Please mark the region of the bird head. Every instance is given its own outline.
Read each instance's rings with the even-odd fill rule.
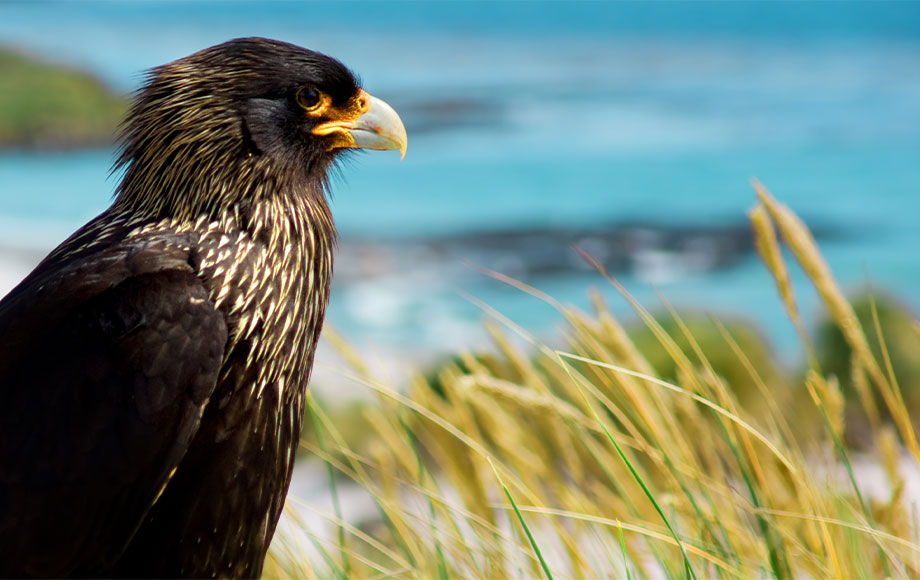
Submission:
[[[217,45],[151,70],[136,96],[122,130],[121,153],[115,166],[126,170],[118,189],[116,203],[138,212],[165,217],[188,217],[220,211],[239,201],[269,195],[322,195],[326,189],[328,168],[343,152],[355,149],[398,150],[404,156],[407,142],[405,129],[398,115],[388,104],[361,89],[359,81],[345,66],[331,57],[287,43],[260,38],[242,38]]]

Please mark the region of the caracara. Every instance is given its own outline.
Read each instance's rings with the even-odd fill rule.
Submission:
[[[298,443],[306,389],[329,292],[335,231],[326,198],[329,170],[343,152],[355,148],[406,151],[406,133],[398,116],[387,104],[363,91],[352,72],[330,57],[279,41],[251,38],[230,41],[151,70],[124,123],[118,167],[125,171],[111,207],[68,238],[0,302],[0,576],[258,577],[283,506]]]

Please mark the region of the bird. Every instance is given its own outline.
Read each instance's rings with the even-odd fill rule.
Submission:
[[[121,130],[114,170],[121,174],[111,206],[67,238],[0,302],[0,577],[259,577],[290,483],[312,365],[329,295],[336,232],[329,205],[330,175],[357,149],[406,151],[407,135],[400,117],[390,105],[364,91],[357,77],[335,58],[281,41],[254,37],[230,40],[149,70],[134,96]]]

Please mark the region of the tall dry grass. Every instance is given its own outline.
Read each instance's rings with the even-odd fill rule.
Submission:
[[[676,330],[668,331],[605,272],[657,339],[658,346],[673,362],[677,380],[664,381],[598,297],[590,314],[555,304],[567,323],[566,348],[550,348],[493,311],[490,329],[494,346],[490,355],[463,354],[430,377],[414,376],[405,394],[377,381],[357,364],[341,378],[361,383],[376,394],[380,404],[366,408],[363,420],[372,435],[360,449],[350,448],[321,407],[312,406],[318,436],[304,446],[329,463],[333,488],[342,484],[342,475],[369,491],[379,511],[378,525],[358,528],[331,514],[329,536],[312,538],[312,555],[282,537],[275,543],[265,575],[328,578],[497,578],[520,577],[585,578],[863,578],[920,576],[920,546],[917,542],[916,516],[905,503],[899,461],[903,454],[920,463],[917,439],[889,360],[875,358],[865,336],[879,329],[861,327],[804,224],[756,183],[757,203],[749,213],[758,251],[773,277],[789,318],[797,326],[809,363],[798,392],[785,390],[748,358],[730,331],[716,322],[727,350],[746,372],[746,385],[730,384],[712,366],[709,355],[675,312]],[[873,440],[861,458],[882,466],[888,482],[880,496],[861,489],[852,451],[844,445],[844,401],[836,378],[822,373],[794,297],[787,255],[807,274],[852,351],[852,379],[870,421]],[[883,420],[875,401],[884,402],[890,422]],[[553,303],[551,298],[518,283],[519,287]]]

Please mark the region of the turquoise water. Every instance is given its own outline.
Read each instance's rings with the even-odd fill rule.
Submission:
[[[889,288],[920,308],[917,217],[920,213],[920,3],[716,3],[712,4],[632,3],[317,3],[130,3],[105,3],[0,5],[0,42],[19,45],[52,59],[88,68],[121,92],[135,88],[140,70],[238,35],[267,35],[329,52],[357,70],[369,91],[391,102],[405,119],[411,140],[406,161],[380,154],[358,156],[336,181],[333,209],[344,239],[377,239],[385,249],[391,239],[523,228],[606,228],[625,221],[653,222],[667,226],[739,224],[754,201],[748,181],[754,176],[817,228],[833,233],[821,242],[831,266],[847,287],[866,283]],[[411,268],[411,261],[394,255],[395,270],[338,286],[329,319],[356,342],[411,348],[450,348],[477,341],[479,310],[459,294],[470,293],[535,332],[551,336],[558,318],[549,307],[455,263],[439,268]],[[107,205],[116,181],[107,178],[111,150],[58,154],[0,153],[0,238],[49,246]],[[655,287],[676,303],[743,314],[761,323],[784,355],[795,351],[794,334],[784,318],[769,278],[751,254],[724,270],[687,271],[670,262],[651,270],[636,267],[618,275],[649,306],[656,304]],[[588,286],[605,287],[600,277],[576,268],[565,274],[527,279],[559,300],[585,306]],[[808,317],[816,316],[815,298],[805,291],[800,299]],[[471,250],[466,260],[493,266],[481,252]],[[628,310],[611,290],[605,290],[618,313]]]

